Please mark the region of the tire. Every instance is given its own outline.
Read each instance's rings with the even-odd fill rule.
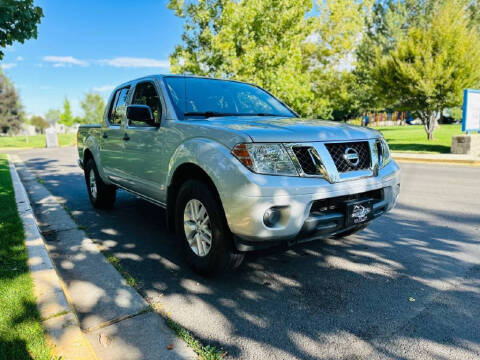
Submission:
[[[333,234],[333,238],[338,239],[349,236],[358,232],[366,228],[369,224],[367,222],[366,224],[358,225],[350,229],[343,232],[338,233],[334,235]]]
[[[104,209],[108,209],[112,207],[115,201],[116,197],[116,187],[114,186],[105,184],[99,175],[97,167],[93,159],[89,159],[86,164],[84,170],[85,176],[85,180],[90,201],[95,208]],[[91,187],[93,179],[95,182],[95,187]]]
[[[206,183],[199,180],[188,180],[181,187],[178,194],[175,209],[175,226],[177,237],[181,244],[183,254],[186,262],[195,272],[205,276],[210,276],[236,268],[240,265],[244,258],[244,254],[237,252],[233,244],[232,235],[228,227],[220,201],[214,191]],[[205,239],[210,238],[210,245]],[[198,216],[194,216],[195,211]]]

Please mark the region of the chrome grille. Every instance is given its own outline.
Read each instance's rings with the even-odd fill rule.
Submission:
[[[320,174],[312,156],[311,151],[315,151],[312,147],[298,146],[293,146],[292,149],[304,173],[308,175],[320,175]]]
[[[325,145],[331,156],[337,168],[338,172],[342,173],[345,172],[369,169],[371,165],[371,160],[370,147],[368,141],[364,141],[360,142],[331,143],[324,144]],[[358,154],[359,162],[355,165],[348,161],[345,157],[346,152],[348,148],[355,150]]]

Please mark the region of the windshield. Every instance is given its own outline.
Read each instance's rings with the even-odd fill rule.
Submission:
[[[216,116],[266,116],[295,117],[295,114],[278,100],[260,88],[247,84],[232,81],[189,77],[165,77],[164,80],[179,119],[190,118],[204,118]]]

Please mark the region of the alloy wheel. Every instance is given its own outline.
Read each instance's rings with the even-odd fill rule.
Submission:
[[[203,257],[209,254],[212,243],[212,236],[210,220],[209,216],[205,207],[198,199],[192,199],[186,203],[184,211],[184,230],[187,241],[191,249],[197,256]]]
[[[89,175],[89,183],[91,196],[95,199],[97,198],[97,187],[95,173],[93,169],[91,169]]]

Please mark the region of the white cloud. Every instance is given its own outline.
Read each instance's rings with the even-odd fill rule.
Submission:
[[[15,63],[2,63],[4,64],[0,64],[0,67],[5,70],[10,69],[17,66],[17,64]]]
[[[111,59],[104,59],[97,61],[101,64],[116,67],[122,67],[151,68],[169,68],[170,64],[168,60],[160,60],[148,58],[119,57]]]
[[[89,65],[88,61],[78,59],[71,56],[46,56],[42,59],[47,62],[52,62],[54,67],[62,67],[75,65],[82,66],[84,67]]]
[[[22,61],[25,59],[21,56],[17,56],[16,60],[18,61]]]
[[[115,87],[115,85],[103,85],[101,86],[95,87],[94,86],[93,91],[100,92],[108,92],[112,91]]]

